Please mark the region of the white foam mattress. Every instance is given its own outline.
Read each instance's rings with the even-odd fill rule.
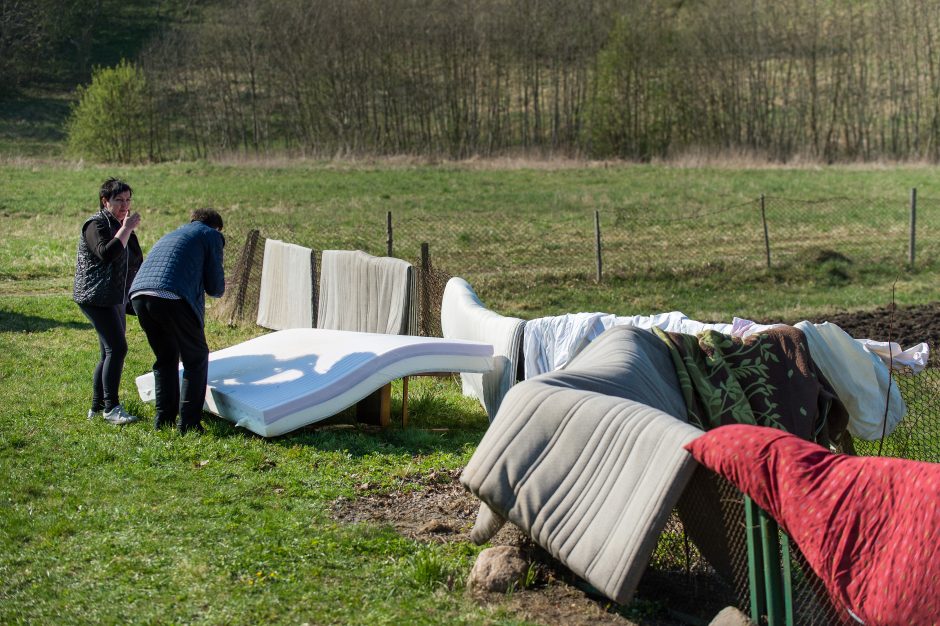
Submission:
[[[460,340],[307,328],[298,328],[272,332],[210,354],[205,409],[265,437],[276,436],[335,415],[391,381],[410,375],[433,372],[487,372],[493,368],[493,346],[484,343]],[[136,378],[139,395],[146,402],[155,398],[153,373],[149,373]]]

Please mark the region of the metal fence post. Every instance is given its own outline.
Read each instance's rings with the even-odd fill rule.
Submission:
[[[600,224],[599,211],[595,209],[594,214],[595,236],[596,260],[596,282],[600,283],[602,279],[602,250]]]
[[[392,216],[392,212],[388,210],[387,215],[387,256],[392,258],[393,254],[393,239]]]
[[[915,254],[916,246],[915,242],[916,238],[916,216],[917,194],[917,189],[912,187],[910,194],[910,224],[909,247],[909,264],[912,270],[915,263]]]
[[[767,607],[767,626],[784,626],[784,596],[780,554],[779,531],[775,520],[762,509],[758,509],[758,514],[761,536],[761,548],[763,553],[765,596]]]
[[[763,226],[764,237],[766,257],[766,263],[767,269],[771,269],[771,258],[768,227],[765,208],[765,196],[762,192],[760,196],[760,207]]]
[[[762,616],[766,614],[767,607],[764,577],[765,572],[763,557],[758,508],[748,495],[743,495],[746,525],[745,524],[748,559],[748,569],[750,600],[750,615],[753,622],[759,624]]]
[[[780,537],[781,557],[781,571],[783,582],[784,623],[788,626],[792,626],[796,623],[796,619],[793,598],[793,573],[791,563],[791,556],[789,536],[785,533],[781,533]]]

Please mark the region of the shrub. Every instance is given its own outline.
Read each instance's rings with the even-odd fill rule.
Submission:
[[[150,108],[145,77],[141,69],[123,59],[118,65],[112,68],[94,68],[91,85],[78,87],[77,102],[74,106],[67,126],[69,151],[76,156],[94,161],[115,162],[135,162],[153,158],[149,137]]]

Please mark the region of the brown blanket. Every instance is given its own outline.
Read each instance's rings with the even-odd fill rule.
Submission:
[[[807,440],[826,445],[837,441],[847,422],[846,411],[812,360],[804,334],[792,326],[779,326],[765,332],[745,338],[732,337],[713,331],[705,331],[697,336],[654,330],[669,348],[688,410],[690,422],[707,431],[721,425],[738,423],[768,426],[785,430]]]

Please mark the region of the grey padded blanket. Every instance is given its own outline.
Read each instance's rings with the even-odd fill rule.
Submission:
[[[510,520],[567,567],[610,598],[623,604],[629,601],[671,511],[696,465],[683,446],[703,433],[684,422],[685,407],[666,347],[648,331],[618,326],[604,332],[562,369],[516,384],[505,397],[497,415],[462,474],[461,483],[484,502],[471,538],[479,544],[491,538],[503,520]]]
[[[414,326],[413,315],[413,268],[411,264],[400,259],[388,257],[375,257],[361,251],[324,250],[322,254],[317,327],[325,329],[392,334],[409,334]]]

